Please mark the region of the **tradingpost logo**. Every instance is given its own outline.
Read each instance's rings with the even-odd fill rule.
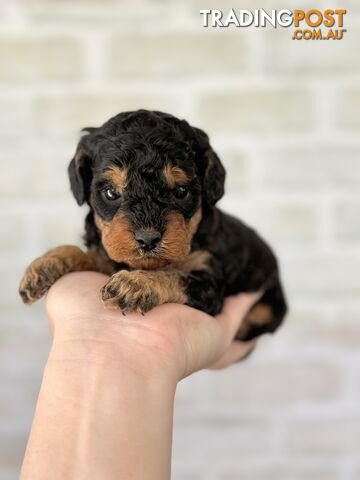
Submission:
[[[268,12],[263,9],[249,10],[241,10],[235,11],[233,8],[226,12],[214,9],[203,9],[199,11],[203,19],[203,27],[221,28],[236,27],[240,28],[249,27],[259,27],[286,28],[293,27],[292,40],[342,40],[345,32],[348,31],[344,28],[344,17],[348,11],[340,9],[335,10],[331,9],[322,10],[312,9],[307,11],[298,9],[292,10],[272,10]]]

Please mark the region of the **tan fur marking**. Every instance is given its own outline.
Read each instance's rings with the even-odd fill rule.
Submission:
[[[103,226],[106,222],[95,212],[94,213],[94,220],[95,224],[100,231],[102,231]]]
[[[123,261],[128,264],[132,268],[136,269],[151,270],[157,270],[166,267],[170,262],[167,258],[163,257],[158,257],[154,256],[146,256],[130,257]]]
[[[158,305],[171,302],[181,303],[182,304],[186,302],[186,296],[183,290],[180,274],[175,270],[165,270],[153,271],[136,270],[134,271],[121,271],[113,275],[102,291],[102,295],[105,305],[111,308],[119,309],[125,312],[137,311],[143,313]]]
[[[124,190],[126,186],[127,172],[127,170],[123,168],[119,167],[112,166],[104,172],[103,177],[109,181],[119,194],[123,193]]]
[[[115,216],[112,221],[107,222],[102,219],[96,214],[94,216],[95,223],[101,232],[103,246],[112,260],[119,262],[127,262],[128,259],[135,255],[136,246],[131,227],[127,219],[120,213]]]
[[[240,340],[243,338],[246,338],[247,333],[248,333],[252,326],[261,326],[271,322],[273,315],[271,308],[267,305],[259,303],[260,304],[255,305],[246,316],[243,321],[240,328],[237,333],[236,338]]]
[[[154,270],[162,268],[172,263],[180,263],[185,261],[190,251],[191,241],[201,219],[201,208],[199,208],[187,223],[180,213],[173,212],[169,214],[165,231],[160,246],[147,254],[145,254],[138,250],[130,224],[122,214],[117,214],[112,221],[106,222],[96,214],[94,215],[95,223],[101,233],[103,246],[112,260],[119,262],[123,262],[135,269]]]
[[[167,258],[171,261],[184,261],[190,250],[189,234],[188,227],[183,216],[180,213],[172,212],[168,215],[165,233],[162,240],[162,247]]]
[[[259,303],[252,308],[248,314],[246,318],[248,322],[254,325],[259,326],[265,325],[271,321],[273,314],[271,308],[267,305]]]
[[[28,266],[20,283],[19,291],[25,303],[31,304],[43,296],[55,281],[65,274],[70,272],[91,270],[106,273],[113,273],[114,269],[113,264],[103,255],[99,251],[91,250],[85,253],[78,247],[69,245],[58,247],[48,251],[42,256],[36,259]]]
[[[177,186],[186,185],[184,184],[188,183],[189,179],[187,175],[181,168],[167,164],[166,164],[164,168],[164,175],[169,188],[173,189]]]
[[[76,164],[80,164],[78,163],[84,158],[82,157],[87,157],[86,151],[82,148],[81,148],[77,150],[75,156],[75,160]]]
[[[200,206],[196,211],[192,218],[190,219],[188,228],[190,240],[191,241],[193,236],[196,232],[199,224],[202,218],[202,211]]]
[[[183,216],[179,213],[173,212],[168,215],[166,231],[162,243],[165,254],[169,261],[177,263],[182,262],[186,259],[189,254],[191,245],[191,241],[201,219],[201,209],[199,208],[188,222],[186,222]]]
[[[94,217],[95,223],[101,233],[103,246],[112,260],[119,262],[123,262],[136,269],[149,269],[151,270],[161,268],[167,265],[170,261],[160,255],[146,256],[138,251],[130,225],[123,215],[119,214],[110,222],[106,222],[95,213]]]
[[[209,267],[207,263],[210,257],[210,253],[206,251],[199,250],[190,254],[187,260],[180,267],[184,274],[188,274],[192,271],[198,271],[207,270]]]

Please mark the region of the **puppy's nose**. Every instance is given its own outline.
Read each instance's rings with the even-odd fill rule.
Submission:
[[[161,235],[160,232],[153,230],[139,230],[135,232],[135,238],[140,248],[149,251],[155,248],[158,244],[161,239]]]

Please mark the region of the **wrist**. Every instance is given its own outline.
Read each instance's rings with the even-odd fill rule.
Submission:
[[[66,377],[67,381],[71,380],[76,385],[86,388],[91,384],[94,388],[94,393],[107,385],[109,392],[119,381],[126,382],[131,382],[145,388],[156,386],[175,393],[178,377],[177,371],[173,363],[159,352],[144,352],[125,344],[119,344],[116,340],[92,339],[59,339],[55,337],[47,363],[46,369],[56,373],[59,378]]]
[[[59,480],[64,477],[77,478],[80,473],[90,480],[100,478],[137,478],[142,479],[169,478],[173,405],[176,386],[173,376],[155,374],[151,369],[146,369],[137,363],[132,365],[112,348],[103,348],[99,342],[54,341],[45,370],[34,423],[27,453],[24,462],[22,478],[32,478],[34,465],[44,478],[50,464],[54,466],[54,480]],[[113,475],[109,474],[109,459],[115,450],[123,453],[110,461],[115,464]]]

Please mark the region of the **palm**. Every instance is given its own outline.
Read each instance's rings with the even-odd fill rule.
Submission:
[[[155,308],[143,316],[135,313],[123,315],[118,311],[106,309],[101,302],[100,290],[108,278],[101,274],[89,272],[71,274],[62,278],[51,288],[46,303],[48,314],[55,341],[75,345],[87,345],[91,352],[93,348],[98,351],[101,346],[111,344],[115,350],[124,355],[129,364],[141,369],[150,368],[152,372],[166,368],[174,372],[177,378],[181,378],[199,369],[209,366],[227,354],[227,350],[244,314],[256,299],[256,295],[243,296],[243,304],[237,319],[230,318],[229,309],[217,317],[212,317],[202,312],[184,305],[166,304]],[[245,353],[253,346],[236,342],[239,357],[241,349]]]

